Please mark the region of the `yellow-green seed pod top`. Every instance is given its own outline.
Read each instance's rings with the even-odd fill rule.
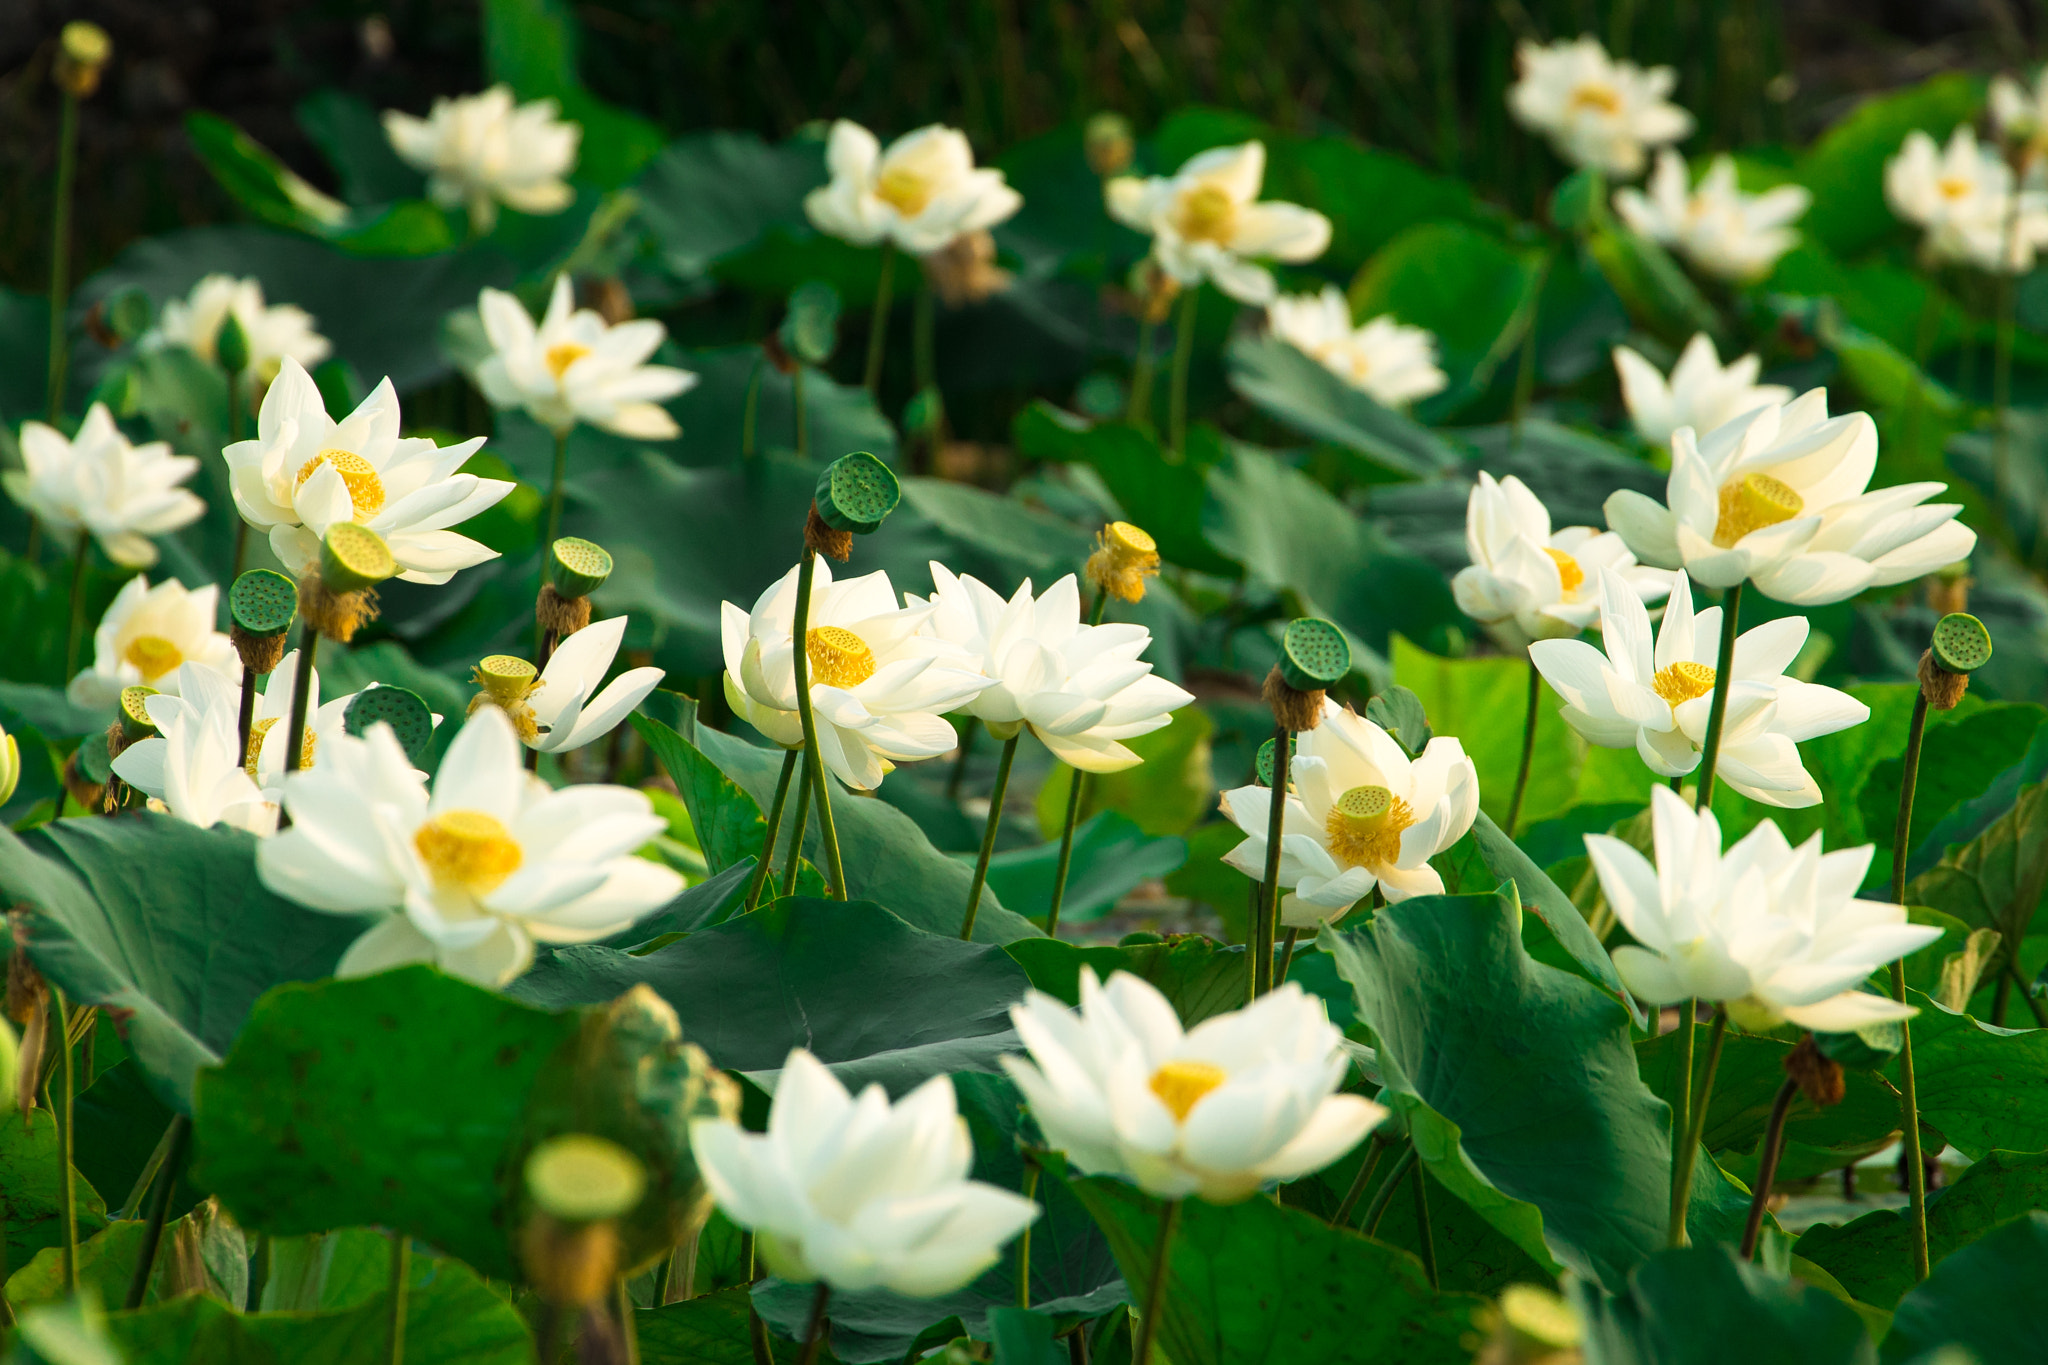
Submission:
[[[321,579],[327,590],[338,593],[354,592],[372,587],[393,577],[397,571],[395,560],[382,537],[368,527],[352,522],[338,522],[330,526],[323,542],[320,564]]]
[[[559,597],[570,600],[589,596],[604,584],[614,567],[612,556],[602,547],[591,541],[574,537],[564,537],[552,542],[546,561],[546,580]]]
[[[250,636],[273,637],[282,634],[290,628],[296,614],[297,592],[292,580],[283,574],[267,569],[246,570],[236,578],[229,592],[229,609],[232,622]]]
[[[112,51],[111,39],[102,27],[87,21],[73,21],[66,24],[60,34],[58,50],[53,66],[53,77],[68,94],[81,99],[89,97],[97,88]]]
[[[1119,175],[1130,167],[1134,154],[1134,136],[1130,122],[1122,115],[1112,112],[1103,112],[1092,116],[1085,125],[1083,135],[1084,153],[1091,170],[1099,177],[1106,178]]]
[[[570,1222],[591,1222],[620,1218],[638,1206],[646,1186],[646,1172],[640,1161],[621,1146],[602,1137],[571,1133],[548,1139],[534,1148],[524,1166],[526,1189],[535,1206],[552,1217]]]
[[[119,696],[119,719],[125,736],[130,743],[156,733],[156,728],[148,713],[146,705],[148,697],[158,694],[159,688],[144,684],[126,686]]]
[[[1323,691],[1339,682],[1350,670],[1351,663],[1349,647],[1344,635],[1333,623],[1317,618],[1299,618],[1288,623],[1282,635],[1280,667],[1282,677],[1288,685],[1301,692]]]
[[[1930,647],[1936,663],[1951,673],[1966,674],[1984,666],[1992,657],[1993,647],[1988,630],[1979,619],[1967,613],[1955,612],[1942,617],[1935,626]]]
[[[853,452],[832,463],[820,476],[813,494],[820,518],[834,530],[862,534],[873,533],[901,499],[901,487],[896,475],[878,458],[869,452]]]

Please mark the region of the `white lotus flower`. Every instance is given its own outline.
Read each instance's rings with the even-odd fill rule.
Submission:
[[[114,706],[125,687],[146,683],[173,695],[179,688],[178,669],[187,662],[200,665],[238,682],[241,664],[229,636],[214,629],[220,589],[214,584],[192,591],[172,579],[151,587],[141,574],[122,587],[94,632],[94,662],[70,681],[66,694],[75,705],[97,707]]]
[[[472,717],[450,745],[430,791],[386,724],[372,725],[362,739],[340,732],[323,736],[316,765],[284,780],[283,803],[293,825],[258,848],[257,869],[266,887],[316,911],[380,917],[344,954],[337,975],[360,975],[426,961],[481,985],[502,985],[527,970],[537,941],[580,944],[614,933],[673,899],[684,883],[676,873],[634,853],[667,826],[643,793],[622,787],[584,784],[557,790],[522,769],[519,743],[503,713],[487,707]]]
[[[1782,185],[1753,196],[1739,190],[1733,158],[1718,155],[1697,187],[1690,187],[1685,160],[1668,148],[1660,152],[1644,193],[1631,187],[1616,191],[1613,207],[1635,232],[1673,248],[1700,270],[1718,278],[1740,282],[1754,281],[1768,274],[1779,258],[1798,244],[1799,234],[1788,225],[1802,216],[1811,203],[1811,192],[1797,185]]]
[[[974,1150],[948,1075],[935,1075],[892,1105],[879,1083],[854,1096],[811,1053],[798,1047],[789,1054],[776,1086],[765,1134],[749,1133],[731,1119],[698,1119],[691,1124],[691,1148],[718,1208],[733,1222],[756,1233],[758,1247],[772,1273],[795,1282],[821,1281],[845,1293],[880,1288],[921,1299],[944,1295],[963,1287],[996,1262],[1004,1246],[1040,1215],[1037,1204],[1009,1190],[969,1179]]]
[[[1922,130],[1909,133],[1885,170],[1886,198],[1895,215],[1926,230],[1923,247],[1931,259],[1962,264],[1993,272],[2023,273],[2032,269],[2039,246],[2048,245],[2048,197],[2031,190],[2022,191],[2015,207],[2013,172],[1996,150],[1980,145],[1969,123],[1956,127],[1944,149]]]
[[[697,375],[674,367],[644,364],[666,337],[662,322],[640,318],[611,326],[593,309],[573,309],[573,292],[566,272],[556,277],[547,311],[537,328],[515,296],[489,287],[480,291],[479,312],[494,353],[478,368],[476,379],[489,402],[502,409],[522,408],[559,436],[581,421],[611,432],[640,439],[666,440],[678,436],[681,430],[660,402],[694,388]]]
[[[1270,305],[1277,295],[1272,275],[1252,258],[1298,263],[1314,259],[1328,247],[1331,223],[1323,214],[1288,202],[1257,202],[1267,160],[1263,143],[1254,141],[1235,146],[1213,148],[1193,156],[1172,177],[1116,177],[1105,185],[1106,205],[1113,218],[1153,238],[1152,256],[1162,270],[1183,286],[1194,286],[1206,279],[1240,303]]]
[[[1603,570],[1617,571],[1646,602],[1660,601],[1669,590],[1668,576],[1639,566],[1618,535],[1577,525],[1552,532],[1549,511],[1518,477],[1510,475],[1498,482],[1482,469],[1468,499],[1466,542],[1472,563],[1455,575],[1451,585],[1458,608],[1483,626],[1507,649],[1520,650],[1536,639],[1576,635],[1598,618],[1598,577]]]
[[[1738,417],[1762,407],[1782,405],[1794,395],[1786,386],[1755,384],[1761,361],[1756,355],[1747,355],[1722,366],[1712,338],[1702,331],[1689,340],[1667,380],[1647,359],[1628,347],[1616,346],[1613,355],[1625,403],[1638,434],[1653,445],[1664,445],[1680,427],[1691,427],[1698,433],[1710,433]]]
[[[1596,38],[1585,36],[1544,45],[1523,41],[1518,50],[1519,78],[1506,97],[1516,121],[1548,138],[1559,154],[1574,165],[1595,168],[1616,176],[1633,177],[1643,169],[1646,148],[1675,142],[1689,135],[1695,125],[1691,115],[1666,99],[1676,83],[1676,74],[1668,65],[1643,69],[1628,61],[1614,61]]]
[[[1030,1058],[1000,1058],[1049,1143],[1082,1172],[1123,1176],[1157,1197],[1179,1198],[1193,1193],[1216,1204],[1242,1201],[1270,1182],[1301,1178],[1338,1160],[1386,1116],[1387,1109],[1361,1096],[1337,1093],[1349,1063],[1321,1001],[1289,981],[1240,1010],[1217,1015],[1184,1032],[1171,1004],[1153,985],[1126,972],[1114,972],[1105,987],[1084,964],[1078,1013],[1035,989],[1009,1011]]]
[[[1610,748],[1634,747],[1651,770],[1666,778],[1690,773],[1698,766],[1708,726],[1723,616],[1718,605],[1695,614],[1686,575],[1672,575],[1669,605],[1653,639],[1647,611],[1638,595],[1615,574],[1601,575],[1603,650],[1577,640],[1540,641],[1530,647],[1531,661],[1564,702],[1563,719],[1591,743]],[[1776,619],[1741,633],[1736,639],[1731,683],[1715,771],[1718,778],[1752,799],[1778,807],[1808,807],[1822,800],[1820,789],[1802,765],[1795,744],[1860,724],[1870,716],[1868,707],[1843,692],[1783,675],[1808,638],[1809,624],[1804,615]]]
[[[1327,701],[1320,725],[1297,736],[1291,766],[1292,787],[1283,814],[1279,883],[1290,891],[1281,902],[1281,924],[1310,929],[1339,919],[1378,885],[1388,900],[1443,893],[1443,880],[1427,860],[1460,840],[1476,820],[1480,802],[1476,770],[1455,738],[1438,736],[1413,761],[1381,726]],[[1256,880],[1264,877],[1271,790],[1254,784],[1224,793],[1221,810],[1248,837],[1224,857],[1226,862]]]
[[[1725,1004],[1737,1025],[1758,1032],[1788,1022],[1817,1031],[1840,1032],[1916,1014],[1914,1007],[1856,989],[1878,968],[1940,938],[1940,927],[1909,925],[1904,906],[1855,898],[1874,853],[1870,845],[1823,855],[1818,832],[1795,850],[1768,819],[1723,854],[1719,826],[1711,811],[1695,812],[1679,795],[1663,787],[1652,789],[1655,864],[1622,840],[1604,835],[1586,835],[1588,853],[1608,902],[1637,943],[1615,949],[1615,966],[1628,990],[1654,1006],[1695,998]]]
[[[19,432],[23,469],[0,472],[0,484],[11,499],[55,532],[89,532],[112,562],[131,569],[153,566],[161,556],[151,537],[167,535],[202,517],[206,505],[199,496],[179,486],[200,468],[198,459],[173,454],[169,444],[161,441],[132,445],[115,424],[104,404],[94,403],[72,439],[42,422],[26,421]]]
[[[582,747],[608,734],[662,682],[666,672],[658,667],[630,668],[600,690],[622,641],[629,618],[620,616],[597,621],[568,636],[554,649],[529,700],[540,734],[533,747],[545,752],[564,752]]]
[[[2032,89],[2002,74],[1991,79],[1988,95],[1988,106],[1993,126],[2005,141],[2025,147],[2028,155],[2028,176],[2033,179],[2044,169],[2040,154],[2044,137],[2048,137],[2048,67],[2037,73]]]
[[[1275,299],[1268,307],[1268,324],[1273,335],[1293,345],[1348,383],[1387,407],[1400,407],[1443,390],[1448,378],[1438,366],[1436,338],[1428,329],[1400,324],[1390,315],[1377,316],[1362,326],[1353,326],[1351,308],[1342,290],[1327,284],[1319,294],[1286,295]]]
[[[1864,412],[1828,418],[1825,390],[1817,388],[1782,406],[1765,406],[1700,437],[1684,426],[1674,434],[1666,505],[1634,490],[1616,491],[1604,504],[1609,524],[1642,562],[1664,568],[1682,567],[1702,586],[1725,589],[1749,579],[1776,601],[1812,606],[1844,600],[1870,587],[1906,582],[1970,555],[1976,534],[1957,519],[1958,504],[1922,504],[1946,485],[1927,481],[1865,491],[1875,470],[1878,440],[1875,425]]]
[[[936,609],[930,605],[900,607],[885,571],[835,583],[823,558],[818,561],[807,623],[807,665],[820,757],[828,769],[851,788],[873,789],[895,761],[928,758],[953,749],[958,737],[942,715],[967,703],[991,684],[961,647],[923,632]],[[803,742],[794,675],[792,636],[799,569],[793,568],[763,594],[750,613],[729,602],[721,604],[726,696],[734,711],[775,743],[794,749]]]
[[[290,711],[299,653],[295,648],[280,659],[254,703],[248,753],[244,755],[245,767],[271,801],[279,800],[288,748]],[[315,668],[309,680],[305,735],[301,747],[301,768],[310,768],[317,760],[321,740],[343,728],[347,708],[360,693],[349,693],[323,702],[319,671]]]
[[[1059,760],[1088,772],[1114,772],[1138,765],[1140,758],[1119,742],[1169,725],[1171,712],[1195,700],[1190,692],[1152,674],[1152,665],[1138,660],[1151,638],[1145,626],[1116,623],[1092,626],[1082,623],[1077,579],[1068,574],[1037,599],[1027,578],[1008,601],[975,578],[955,575],[934,561],[930,565],[935,586],[928,632],[961,649],[992,682],[961,709],[985,722],[993,735],[1006,739],[1026,724]],[[906,607],[926,606],[928,600],[905,594]]]
[[[484,234],[494,226],[500,204],[527,214],[554,214],[568,207],[575,195],[565,180],[575,165],[582,130],[576,123],[560,121],[557,102],[547,98],[516,106],[510,88],[500,84],[473,96],[435,99],[426,120],[391,109],[383,114],[384,129],[399,157],[428,176],[428,197],[444,208],[466,207],[473,231]]]
[[[455,572],[496,557],[498,553],[450,529],[502,500],[516,484],[459,472],[463,463],[484,443],[481,436],[444,449],[424,437],[400,437],[400,406],[388,377],[351,414],[338,423],[330,419],[316,385],[298,362],[287,359],[260,406],[257,436],[225,448],[236,507],[253,528],[267,533],[272,550],[290,571],[300,574],[317,562],[326,528],[337,522],[358,521],[381,534],[407,582],[445,584]]]
[[[112,762],[114,774],[145,794],[176,818],[204,829],[220,822],[266,837],[276,830],[277,810],[246,772],[237,731],[240,687],[211,668],[187,663],[179,669],[177,693],[162,693],[146,698],[145,709],[158,734],[130,744]]]
[[[247,373],[257,381],[248,398],[252,405],[261,389],[274,380],[287,356],[310,370],[331,355],[331,343],[314,329],[315,320],[303,309],[290,304],[267,305],[260,279],[216,273],[201,278],[186,297],[166,302],[150,343],[182,345],[210,363],[217,363],[219,332],[231,314],[240,325],[248,345]]]
[[[842,118],[832,125],[825,155],[830,182],[805,196],[805,211],[812,224],[822,232],[862,246],[887,241],[910,253],[922,255],[943,250],[963,235],[991,228],[1016,214],[1023,200],[997,169],[975,167],[972,149],[962,132],[936,123],[903,135],[883,150],[873,132]]]

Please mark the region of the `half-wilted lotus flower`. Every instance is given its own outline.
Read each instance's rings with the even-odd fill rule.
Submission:
[[[14,501],[54,531],[90,533],[113,563],[130,568],[146,568],[158,562],[159,550],[151,538],[166,535],[197,520],[206,511],[203,499],[181,486],[199,467],[198,459],[173,454],[168,442],[129,443],[104,405],[96,402],[88,411],[75,438],[67,439],[59,430],[34,420],[23,424],[19,439],[24,469],[0,472],[0,484]]]
[[[1327,701],[1320,725],[1297,736],[1291,768],[1292,786],[1283,815],[1279,884],[1290,891],[1282,900],[1280,920],[1286,926],[1308,928],[1339,919],[1378,885],[1389,900],[1443,893],[1443,881],[1428,860],[1463,837],[1478,816],[1479,792],[1476,770],[1456,738],[1438,736],[1413,761],[1381,726]],[[1254,784],[1224,793],[1222,811],[1247,837],[1224,860],[1256,880],[1264,877],[1272,791]]]
[[[1349,1063],[1321,1001],[1289,981],[1240,1010],[1211,1017],[1185,1033],[1170,1002],[1150,983],[1119,970],[1104,985],[1083,965],[1078,1013],[1054,997],[1033,990],[1010,1014],[1030,1058],[1001,1058],[1050,1145],[1083,1172],[1123,1176],[1153,1195],[1172,1199],[1194,1194],[1215,1203],[1241,1202],[1267,1183],[1309,1175],[1342,1157],[1387,1115],[1383,1107],[1361,1096],[1337,1093]]]
[[[718,1207],[733,1223],[754,1231],[767,1268],[787,1281],[823,1281],[834,1290],[850,1292],[879,1288],[926,1299],[959,1290],[996,1262],[1003,1246],[1039,1216],[1038,1205],[1014,1192],[968,1178],[974,1151],[948,1075],[936,1075],[893,1104],[878,1083],[853,1096],[811,1053],[800,1048],[789,1053],[775,1090],[765,1134],[748,1133],[731,1119],[699,1119],[691,1124],[691,1148]]]
[[[1207,279],[1237,301],[1262,306],[1273,303],[1277,289],[1271,273],[1253,261],[1260,258],[1296,263],[1315,259],[1329,246],[1332,225],[1323,214],[1288,202],[1258,202],[1266,161],[1264,144],[1255,141],[1197,153],[1171,177],[1118,177],[1105,184],[1106,205],[1113,218],[1153,238],[1152,259],[1180,285],[1192,287]]]
[[[1616,491],[1604,503],[1608,521],[1642,562],[1662,568],[1681,568],[1704,587],[1727,588],[1751,579],[1766,595],[1783,602],[1811,606],[1844,600],[1870,587],[1908,581],[1969,556],[1977,536],[1956,518],[1958,504],[1922,504],[1946,485],[1927,481],[1865,491],[1875,470],[1879,442],[1874,422],[1862,412],[1828,418],[1825,390],[1817,388],[1782,406],[1763,407],[1702,436],[1681,427],[1674,436],[1666,505],[1633,490]]]
[[[1994,149],[1980,145],[1969,123],[1956,127],[1945,147],[1939,148],[1925,131],[1911,131],[1885,167],[1886,200],[1898,218],[1925,229],[1924,250],[1933,261],[1958,263],[1993,272],[2023,273],[2033,267],[2038,247],[2048,243],[2048,197],[2037,190],[2023,190],[2015,207],[2012,169]]]
[[[1746,355],[1723,366],[1712,339],[1702,331],[1689,341],[1667,379],[1647,359],[1628,347],[1618,346],[1612,351],[1625,403],[1638,434],[1651,444],[1664,445],[1681,426],[1701,434],[1710,433],[1738,417],[1762,407],[1782,405],[1793,396],[1785,386],[1755,384],[1762,363],[1756,355]]]
[[[144,700],[148,717],[159,733],[130,744],[112,761],[114,775],[161,804],[175,818],[205,829],[221,822],[265,837],[275,831],[277,811],[245,770],[237,731],[239,687],[211,668],[189,663],[180,667],[177,694],[163,692]]]
[[[1272,334],[1301,350],[1350,385],[1387,407],[1401,407],[1443,390],[1448,376],[1438,367],[1436,337],[1427,329],[1401,324],[1389,314],[1376,317],[1362,325],[1354,325],[1349,302],[1339,288],[1329,284],[1317,295],[1286,295],[1275,299],[1268,307],[1268,323]]]
[[[444,208],[466,208],[474,232],[486,233],[495,225],[500,203],[525,214],[554,214],[568,207],[575,195],[565,180],[575,164],[582,130],[577,123],[560,121],[557,102],[546,98],[515,107],[511,89],[501,84],[473,96],[435,99],[426,120],[392,109],[383,114],[384,129],[399,157],[428,176],[428,197]]]
[[[1623,187],[1614,196],[1614,208],[1635,232],[1671,247],[1701,271],[1721,279],[1744,282],[1760,279],[1799,241],[1799,234],[1789,225],[1803,215],[1811,202],[1811,192],[1797,185],[1781,185],[1757,195],[1745,194],[1738,188],[1735,163],[1729,155],[1716,156],[1698,187],[1690,187],[1684,157],[1668,149],[1660,152],[1645,192]]]
[[[257,436],[225,448],[236,507],[253,528],[267,533],[273,553],[294,573],[301,573],[319,560],[321,541],[331,524],[352,521],[368,526],[385,540],[405,581],[445,584],[455,572],[496,557],[496,552],[450,529],[490,507],[512,491],[514,483],[460,472],[462,464],[484,443],[481,436],[443,449],[426,437],[401,438],[399,402],[388,377],[346,419],[333,421],[313,380],[296,361],[287,359],[260,407]]]
[[[861,246],[886,241],[916,255],[940,251],[965,234],[986,230],[1013,216],[1022,205],[1022,197],[1006,183],[1002,171],[975,167],[972,149],[960,131],[936,123],[901,136],[883,150],[873,132],[843,118],[833,123],[825,152],[830,181],[805,197],[805,214],[820,231]]]
[[[1618,535],[1577,525],[1552,532],[1550,514],[1541,501],[1514,474],[1498,481],[1482,469],[1468,499],[1466,541],[1471,563],[1454,576],[1451,587],[1459,609],[1483,626],[1506,648],[1519,649],[1536,639],[1576,636],[1598,617],[1599,576],[1603,570],[1617,571],[1646,602],[1660,600],[1670,589],[1666,574],[1641,568]]]
[[[1589,35],[1544,45],[1526,41],[1518,48],[1519,78],[1506,97],[1516,121],[1548,138],[1560,155],[1576,166],[1596,168],[1615,176],[1632,177],[1642,172],[1647,148],[1683,140],[1694,128],[1691,114],[1666,100],[1676,82],[1676,73],[1667,65],[1643,69],[1628,61],[1615,61],[1596,38]]]
[[[1608,902],[1637,943],[1615,949],[1614,964],[1628,990],[1654,1006],[1694,999],[1723,1003],[1738,1026],[1763,1031],[1789,1021],[1804,1028],[1836,1033],[1913,1015],[1915,1008],[1857,989],[1874,970],[1941,937],[1940,927],[1911,925],[1902,905],[1857,899],[1874,850],[1869,845],[1823,855],[1819,833],[1794,849],[1768,819],[1723,854],[1719,826],[1711,811],[1696,812],[1677,794],[1659,786],[1652,791],[1655,864],[1622,840],[1604,835],[1586,835],[1588,853]]]
[[[502,409],[522,408],[559,436],[580,421],[618,434],[641,439],[672,439],[681,430],[659,402],[687,391],[697,382],[697,375],[674,367],[645,364],[666,337],[662,322],[641,318],[609,326],[595,310],[574,308],[571,284],[566,273],[557,275],[546,313],[537,328],[515,296],[495,289],[483,288],[478,303],[482,324],[494,350],[476,371],[479,385],[490,403]]]
[[[314,319],[303,309],[290,304],[267,305],[260,279],[217,273],[202,277],[185,298],[166,301],[152,341],[183,346],[213,364],[218,361],[218,334],[231,315],[241,328],[249,351],[246,371],[256,382],[249,401],[276,377],[287,356],[306,368],[317,366],[331,354],[331,343],[314,329]]]
[[[94,632],[94,661],[70,681],[66,695],[77,706],[111,707],[126,687],[145,684],[176,694],[180,666],[190,663],[204,666],[231,680],[240,677],[240,660],[229,637],[214,629],[219,592],[215,584],[191,591],[173,578],[153,587],[139,574],[121,588]]]
[[[258,872],[269,889],[318,911],[380,917],[345,953],[337,974],[360,975],[414,962],[430,962],[481,985],[500,986],[527,970],[537,941],[580,944],[614,933],[674,898],[684,884],[676,873],[634,853],[666,826],[643,793],[618,786],[582,785],[556,790],[524,770],[510,721],[493,707],[474,714],[449,747],[430,792],[387,725],[373,725],[360,740],[343,732],[323,736],[316,765],[285,778],[282,801],[293,825],[258,849]]]
[[[1082,622],[1077,580],[1069,574],[1036,599],[1028,578],[1008,601],[979,581],[930,563],[935,586],[929,632],[963,650],[991,681],[963,710],[985,722],[998,738],[1007,738],[1025,724],[1060,761],[1088,772],[1115,772],[1137,765],[1141,759],[1119,742],[1169,725],[1171,712],[1195,699],[1189,692],[1152,674],[1152,665],[1138,660],[1152,637],[1143,625],[1116,623],[1090,626]],[[928,604],[906,593],[906,606],[921,607]]]

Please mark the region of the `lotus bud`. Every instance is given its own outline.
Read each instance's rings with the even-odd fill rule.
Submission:
[[[1994,648],[1987,629],[1976,617],[1960,612],[1953,612],[1939,619],[1934,629],[1930,647],[1922,656],[1919,669],[1921,691],[1931,709],[1945,711],[1954,709],[1967,690],[1969,674],[1989,662]]]
[[[1134,136],[1129,120],[1111,111],[1093,115],[1085,125],[1083,135],[1084,153],[1091,170],[1100,178],[1106,179],[1120,174],[1129,168],[1134,158]]]
[[[1161,562],[1155,540],[1146,532],[1130,522],[1112,521],[1097,534],[1098,548],[1085,563],[1084,574],[1100,591],[1120,601],[1136,603],[1144,597],[1147,579],[1157,575]]]
[[[534,1209],[521,1233],[520,1247],[526,1273],[543,1299],[558,1306],[576,1308],[596,1302],[609,1291],[620,1268],[620,1241],[616,1223],[640,1204],[646,1189],[646,1172],[638,1158],[608,1139],[584,1134],[567,1134],[543,1141],[530,1154],[524,1166],[525,1188]]]
[[[1343,633],[1332,623],[1318,618],[1299,618],[1286,625],[1281,639],[1281,661],[1270,670],[1264,685],[1264,696],[1280,726],[1296,732],[1315,728],[1320,721],[1326,691],[1350,671],[1350,650]]]
[[[308,624],[320,634],[346,644],[358,629],[376,615],[374,587],[397,574],[396,562],[383,538],[369,528],[353,522],[336,522],[326,532],[317,569],[306,574],[298,584],[299,609]]]
[[[72,21],[61,31],[57,54],[53,66],[53,78],[68,95],[81,100],[96,92],[112,50],[111,40],[103,28],[86,21]]]
[[[901,486],[894,472],[872,453],[855,451],[833,462],[821,475],[814,490],[814,501],[805,534],[807,548],[842,562],[850,557],[853,535],[874,533],[901,499]]]
[[[574,537],[562,537],[553,542],[546,557],[544,569],[545,580],[536,604],[536,619],[543,630],[553,633],[558,641],[588,625],[591,618],[590,595],[603,586],[614,568],[612,555],[594,542]]]
[[[238,317],[231,310],[226,315],[217,333],[215,347],[216,359],[230,377],[238,377],[247,370],[250,360],[250,345],[246,331]]]
[[[0,806],[4,806],[13,796],[18,784],[21,772],[21,765],[19,747],[15,736],[0,728]]]
[[[229,592],[230,637],[247,672],[259,677],[276,669],[285,651],[286,635],[296,615],[297,591],[291,579],[270,569],[247,570],[236,578]]]

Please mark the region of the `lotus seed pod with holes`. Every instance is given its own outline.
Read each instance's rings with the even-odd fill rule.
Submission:
[[[613,570],[612,555],[596,543],[576,537],[564,537],[553,542],[546,560],[546,580],[564,600],[587,597],[603,585]]]
[[[499,705],[509,707],[524,700],[533,689],[537,673],[535,666],[525,658],[508,655],[491,655],[481,660],[476,667],[474,679]]]
[[[590,1222],[620,1218],[638,1206],[646,1186],[646,1173],[640,1161],[619,1145],[604,1138],[583,1134],[564,1134],[541,1143],[529,1154],[524,1170],[527,1192],[537,1207],[553,1217],[572,1222]]]
[[[120,721],[125,737],[132,742],[156,733],[155,726],[146,709],[147,698],[158,694],[158,688],[144,684],[138,684],[123,688],[119,700]]]
[[[1956,612],[1944,616],[1937,623],[1933,632],[1931,647],[1935,662],[1951,673],[1966,674],[1984,666],[1992,657],[1993,645],[1987,629],[1979,619],[1967,613]]]
[[[1333,623],[1317,618],[1299,618],[1287,624],[1282,636],[1280,669],[1285,682],[1299,692],[1324,691],[1343,679],[1350,670],[1350,650],[1343,634]]]
[[[1270,788],[1274,783],[1274,760],[1275,740],[1269,737],[1260,747],[1256,760],[1257,782]],[[1293,749],[1290,741],[1290,755]]]
[[[232,622],[251,636],[270,637],[281,635],[290,628],[296,614],[297,594],[292,580],[283,574],[267,569],[247,570],[236,578],[229,592],[229,611]]]
[[[434,731],[433,716],[424,700],[407,688],[385,685],[375,685],[355,695],[344,711],[344,729],[350,734],[361,738],[373,724],[388,724],[414,768],[425,768],[430,755]]]
[[[858,534],[871,534],[896,507],[901,497],[900,483],[892,470],[872,453],[855,451],[833,462],[819,478],[813,495],[820,517],[831,529]]]
[[[342,593],[361,591],[391,578],[397,571],[395,560],[382,537],[369,528],[353,522],[338,522],[329,527],[323,542],[320,564],[321,583],[331,592]]]
[[[250,361],[250,348],[247,334],[238,317],[231,310],[222,322],[217,334],[215,346],[216,357],[221,367],[230,375],[239,376],[247,369]]]

